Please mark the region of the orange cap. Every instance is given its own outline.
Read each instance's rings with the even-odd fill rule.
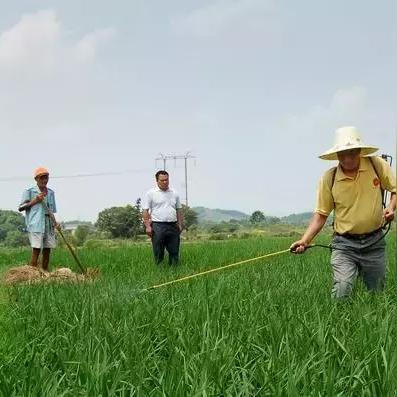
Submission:
[[[49,171],[45,168],[43,167],[39,167],[34,170],[34,178],[37,178],[38,176],[45,175],[49,175]]]

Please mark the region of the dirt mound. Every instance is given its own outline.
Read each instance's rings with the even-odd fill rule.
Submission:
[[[53,282],[82,282],[90,280],[99,276],[99,269],[95,268],[91,268],[87,269],[87,273],[85,274],[74,273],[70,268],[59,268],[52,272],[46,272],[39,268],[28,265],[21,266],[10,268],[3,276],[3,283],[11,285],[21,283]]]

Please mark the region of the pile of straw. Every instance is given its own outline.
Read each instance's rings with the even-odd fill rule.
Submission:
[[[47,272],[37,267],[26,265],[22,266],[14,267],[8,270],[3,277],[4,284],[12,285],[22,283],[53,282],[51,281],[60,282],[81,282],[89,280],[98,276],[98,269],[88,269],[86,274],[82,274],[74,273],[70,268],[60,268],[52,272]]]

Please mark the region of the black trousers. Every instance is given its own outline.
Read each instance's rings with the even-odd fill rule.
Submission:
[[[169,265],[174,265],[178,264],[179,258],[180,235],[180,231],[177,223],[159,222],[152,222],[152,229],[153,233],[152,240],[152,246],[156,264],[160,264],[164,259],[165,248],[169,255]]]

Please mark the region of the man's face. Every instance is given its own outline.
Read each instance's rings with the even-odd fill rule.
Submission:
[[[168,189],[169,185],[169,176],[167,175],[160,174],[158,177],[157,182],[158,186],[161,190],[165,191]]]
[[[338,159],[343,169],[349,171],[354,171],[358,169],[359,168],[360,160],[360,149],[352,149],[343,151],[337,153],[338,157]]]
[[[37,182],[37,184],[39,188],[45,188],[47,184],[49,179],[49,175],[47,174],[43,175],[41,175],[35,178]]]

